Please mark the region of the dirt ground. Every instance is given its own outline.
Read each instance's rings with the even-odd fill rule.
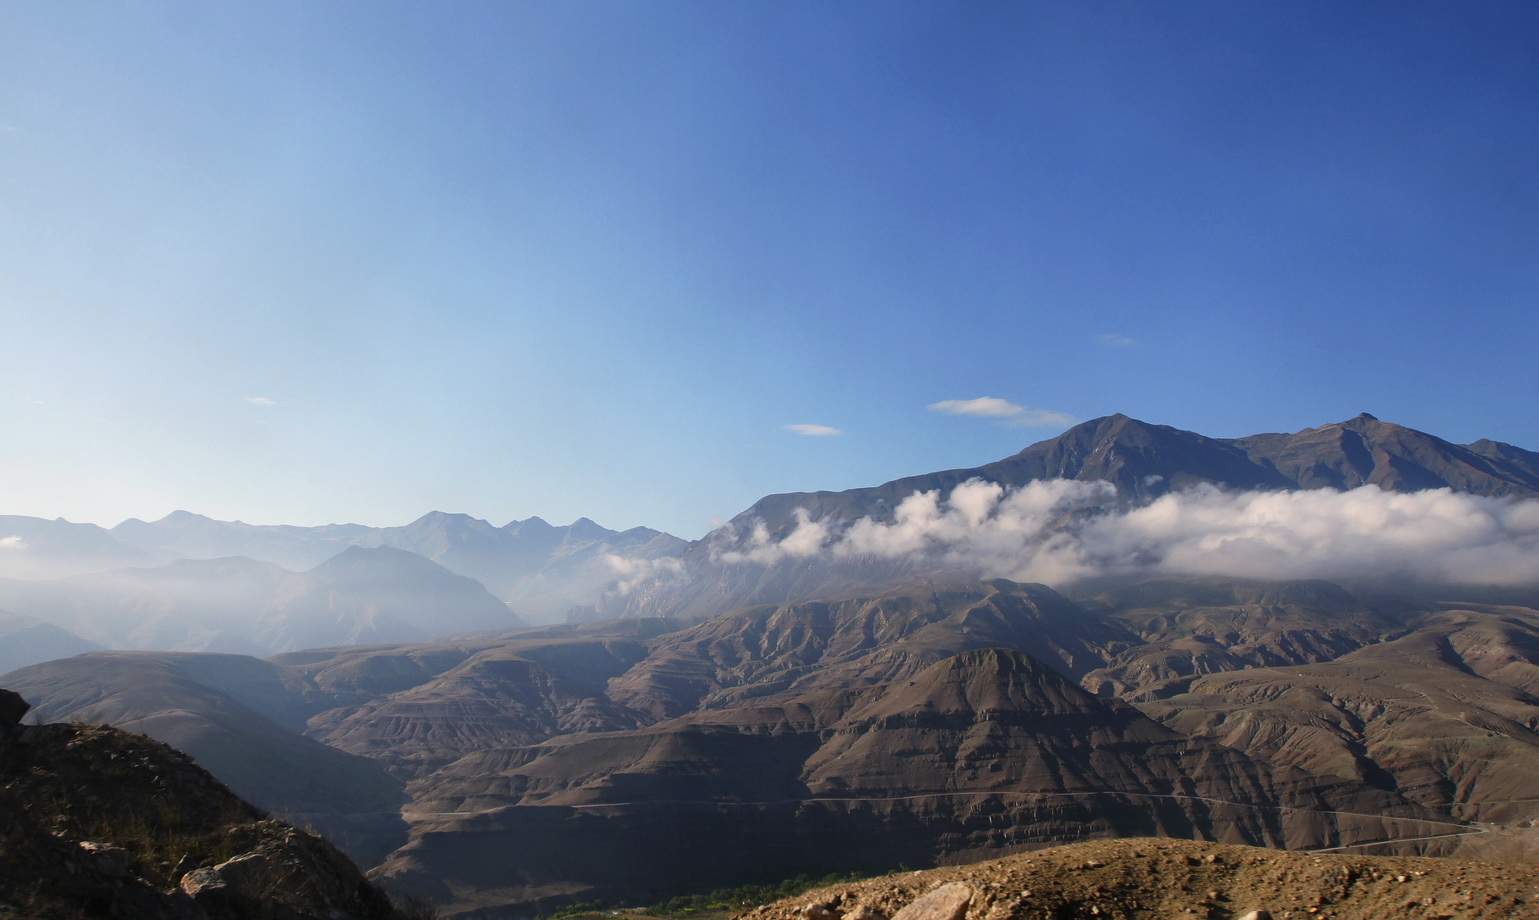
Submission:
[[[1185,920],[1328,920],[1441,920],[1485,918],[1508,920],[1539,920],[1539,866],[1421,858],[1315,854],[1167,839],[1092,840],[982,863],[897,874],[824,888],[740,914],[738,920],[893,920],[902,908],[947,883],[962,882],[970,895],[965,908],[916,918],[913,911],[897,920]]]

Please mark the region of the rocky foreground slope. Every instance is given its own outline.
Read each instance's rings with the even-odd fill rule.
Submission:
[[[742,914],[737,920],[1165,920],[1169,918],[1203,918],[1207,920],[1454,920],[1506,920],[1539,915],[1539,867],[1436,859],[1372,857],[1290,852],[1166,839],[1127,839],[1090,841],[972,865],[890,875],[866,881],[823,888]]]
[[[408,920],[377,887],[327,841],[269,817],[237,797],[181,753],[149,738],[105,727],[70,724],[21,725],[28,704],[12,691],[0,691],[0,919],[110,917],[128,920]]]

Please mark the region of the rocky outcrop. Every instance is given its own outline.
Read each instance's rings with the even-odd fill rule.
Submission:
[[[1174,840],[1129,839],[1088,841],[979,864],[892,875],[822,888],[740,914],[740,920],[1048,920],[1071,918],[1258,920],[1327,917],[1337,920],[1381,920],[1385,918],[1500,920],[1533,916],[1533,896],[1539,872],[1531,865],[1284,852]]]
[[[238,798],[181,753],[148,738],[105,727],[76,724],[19,725],[27,704],[11,691],[0,691],[0,917],[111,917],[130,920],[403,920],[388,898],[328,842],[267,816]]]

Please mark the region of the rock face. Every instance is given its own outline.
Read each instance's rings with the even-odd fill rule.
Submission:
[[[0,917],[91,916],[177,920],[219,920],[225,918],[396,920],[402,917],[386,896],[329,843],[266,816],[234,795],[180,753],[148,738],[109,728],[70,724],[12,725],[0,731]],[[0,690],[9,717],[16,695]]]

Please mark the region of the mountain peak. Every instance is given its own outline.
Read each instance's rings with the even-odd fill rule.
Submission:
[[[157,524],[181,525],[212,520],[203,515],[180,509],[174,511],[155,522]]]

